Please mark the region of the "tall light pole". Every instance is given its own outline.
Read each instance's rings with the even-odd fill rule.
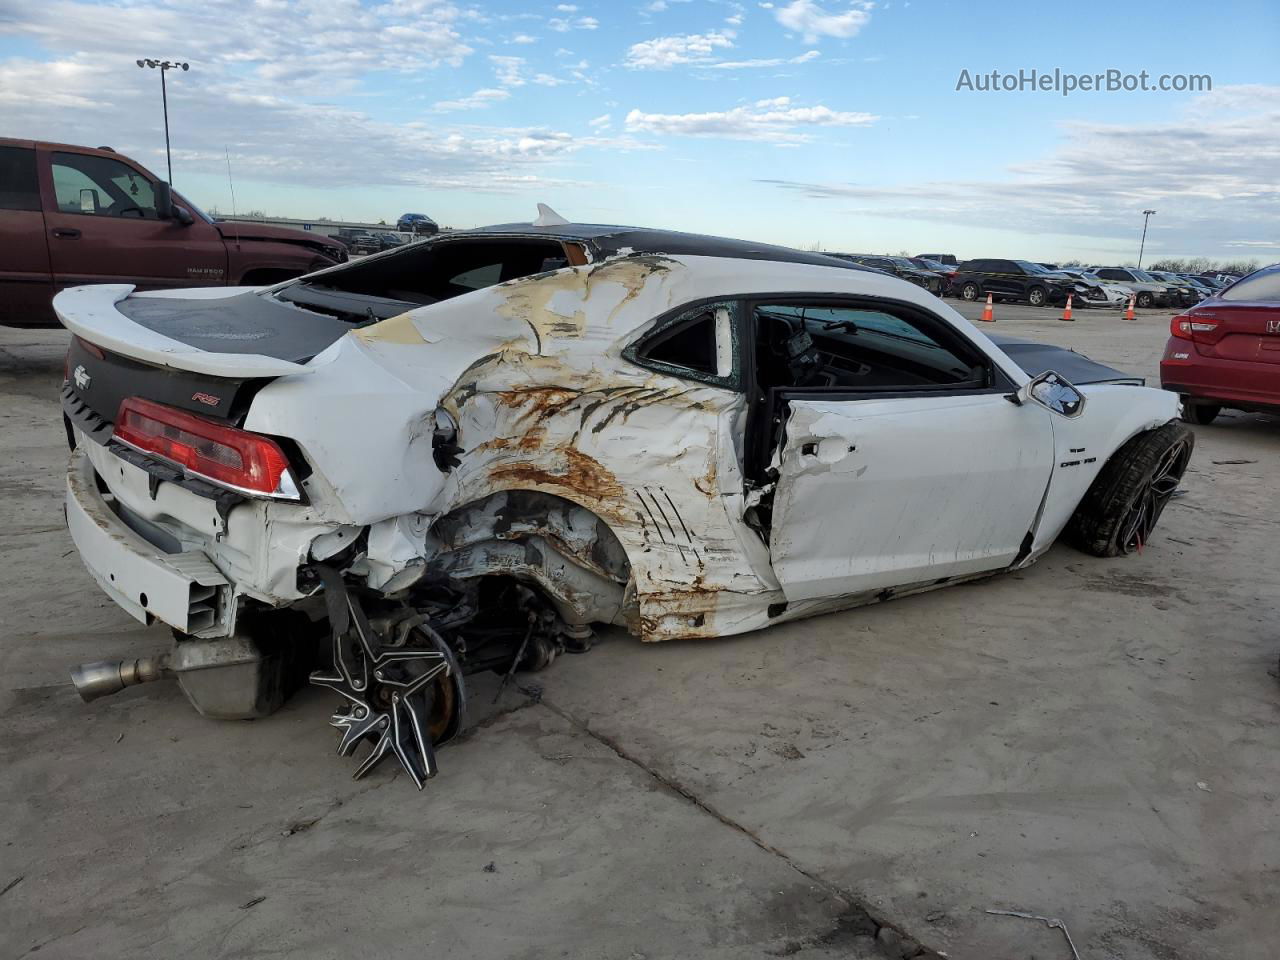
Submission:
[[[1142,264],[1143,252],[1145,245],[1145,238],[1147,231],[1147,227],[1150,216],[1155,214],[1157,211],[1153,209],[1146,209],[1143,211],[1144,219],[1144,224],[1137,267],[1141,269]]]
[[[167,109],[167,93],[165,81],[165,72],[170,69],[189,70],[189,62],[180,62],[160,61],[153,59],[139,59],[135,61],[139,68],[151,68],[160,70],[162,85],[162,95],[168,175],[168,182],[172,187],[172,167]]]

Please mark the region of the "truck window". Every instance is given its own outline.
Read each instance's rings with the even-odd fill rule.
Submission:
[[[59,210],[64,213],[126,218],[158,219],[151,182],[132,167],[115,159],[93,155],[57,152],[53,154],[52,169],[56,200]]]
[[[0,147],[0,209],[13,210],[40,211],[41,207],[36,170],[35,149],[15,147]]]

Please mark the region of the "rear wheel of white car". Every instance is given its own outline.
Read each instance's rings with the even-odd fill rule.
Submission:
[[[1147,543],[1165,507],[1177,489],[1194,447],[1194,434],[1182,423],[1170,423],[1132,438],[1120,448],[1100,472],[1068,524],[1068,537],[1081,549],[1100,557],[1112,557],[1140,550]]]

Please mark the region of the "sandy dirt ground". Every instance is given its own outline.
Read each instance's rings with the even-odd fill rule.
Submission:
[[[325,957],[854,958],[901,955],[894,928],[931,950],[967,960],[1069,960],[1063,934],[1031,921],[986,914],[996,907],[1063,919],[1086,960],[1264,960],[1280,951],[1280,685],[1274,676],[1279,646],[1275,482],[1280,473],[1280,420],[1236,413],[1202,428],[1184,489],[1143,554],[1104,562],[1059,545],[1028,571],[725,640],[645,646],[614,630],[589,655],[563,658],[492,702],[497,685],[480,677],[472,732],[440,753],[442,772],[421,795],[390,764],[354,783],[352,762],[335,756],[329,694],[307,689],[266,721],[220,723],[199,718],[172,684],[152,684],[85,706],[68,685],[67,668],[85,659],[152,654],[167,646],[163,629],[144,630],[103,597],[82,568],[63,527],[61,495],[66,449],[56,400],[66,336],[58,331],[0,331],[0,539],[8,573],[0,591],[0,957]],[[1100,360],[1154,378],[1169,315],[1154,312],[1128,324],[1111,312],[1078,311],[1075,324],[1057,322],[1057,311],[997,306],[997,331],[1074,347]],[[877,944],[866,916],[888,925]]]

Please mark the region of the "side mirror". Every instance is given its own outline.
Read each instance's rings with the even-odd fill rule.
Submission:
[[[1029,401],[1036,402],[1054,413],[1067,418],[1075,418],[1081,414],[1085,405],[1085,397],[1078,389],[1055,372],[1046,371],[1022,386],[1009,398],[1019,405]]]
[[[171,187],[166,181],[158,181],[152,185],[155,208],[160,219],[173,219],[173,205]]]
[[[190,212],[184,207],[175,204],[172,209],[174,218],[183,226],[189,226],[194,222],[194,218]]]

